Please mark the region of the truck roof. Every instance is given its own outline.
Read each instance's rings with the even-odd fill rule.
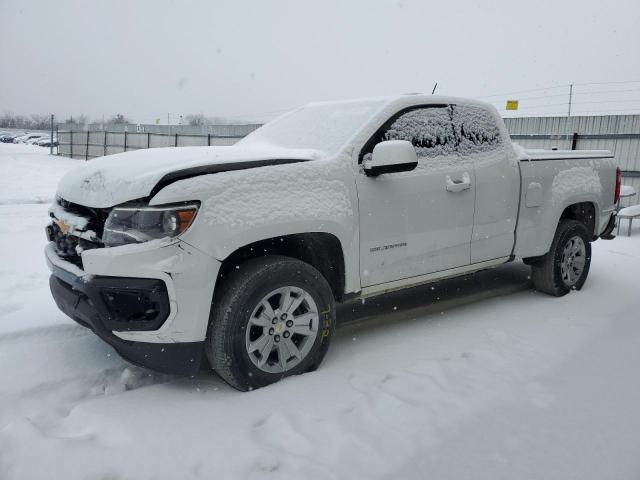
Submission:
[[[409,99],[411,103],[422,104],[447,104],[470,105],[478,106],[492,110],[495,110],[491,104],[478,100],[460,97],[434,95],[422,93],[408,93],[404,94],[388,96],[364,97],[332,101],[310,102],[304,106],[338,105],[342,104],[347,105],[351,103],[360,103],[369,101],[382,103],[386,105],[391,105],[396,103],[405,105]]]

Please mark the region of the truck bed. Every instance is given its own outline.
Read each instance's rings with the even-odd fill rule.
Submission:
[[[516,146],[521,176],[521,191],[519,217],[516,233],[515,255],[524,258],[537,256],[545,254],[552,240],[559,220],[566,214],[565,210],[569,205],[584,204],[585,214],[593,225],[593,234],[595,238],[602,233],[615,209],[614,199],[615,191],[616,164],[611,152],[604,150],[543,150],[535,149],[527,150]]]

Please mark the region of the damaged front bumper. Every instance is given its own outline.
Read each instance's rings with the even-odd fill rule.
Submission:
[[[76,322],[90,329],[111,346],[124,358],[134,363],[160,372],[192,376],[200,367],[215,277],[210,282],[200,277],[213,261],[188,246],[180,246],[176,243],[159,248],[117,248],[93,250],[83,253],[84,269],[66,261],[56,254],[55,244],[49,243],[44,252],[51,272],[50,287],[57,307]],[[218,272],[206,271],[208,277]]]

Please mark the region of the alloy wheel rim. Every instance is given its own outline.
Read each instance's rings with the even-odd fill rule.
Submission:
[[[562,256],[560,264],[562,280],[566,286],[571,287],[575,285],[583,274],[586,263],[586,247],[582,238],[576,235],[568,240],[563,249]]]
[[[311,295],[302,288],[291,286],[285,286],[272,291],[263,297],[254,308],[247,325],[245,337],[246,350],[251,361],[259,369],[268,373],[285,373],[301,363],[309,353],[318,335],[319,317],[317,306]]]

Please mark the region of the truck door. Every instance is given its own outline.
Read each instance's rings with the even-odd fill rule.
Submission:
[[[376,285],[470,264],[470,246],[473,223],[475,188],[475,175],[471,158],[459,156],[452,120],[453,110],[450,105],[429,105],[407,109],[391,117],[363,147],[359,155],[360,162],[367,160],[377,143],[387,140],[408,140],[415,146],[419,164],[413,171],[384,174],[377,177],[369,177],[361,170],[356,177],[359,207],[360,233],[360,268],[362,287]]]
[[[520,187],[520,179],[517,163],[514,158],[508,135],[500,119],[489,110],[478,106],[468,105],[454,105],[453,110],[453,121],[458,141],[458,150],[462,159],[473,159],[475,174],[475,208],[474,223],[471,244],[471,264],[509,256],[514,246]]]

